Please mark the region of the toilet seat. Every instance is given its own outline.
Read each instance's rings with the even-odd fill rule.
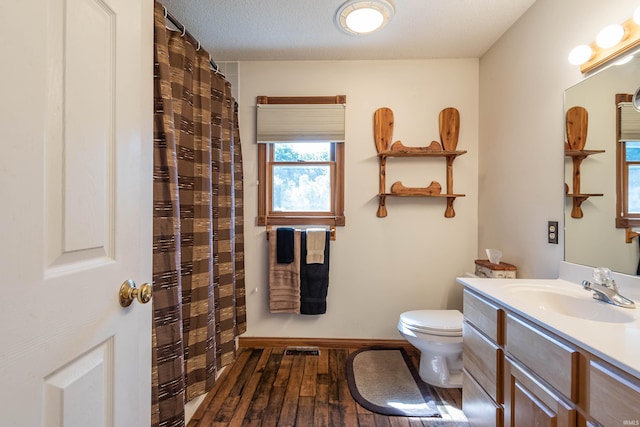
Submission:
[[[415,310],[402,313],[400,316],[400,321],[404,327],[412,331],[436,336],[457,337],[462,336],[462,330],[463,316],[461,312],[457,310]]]

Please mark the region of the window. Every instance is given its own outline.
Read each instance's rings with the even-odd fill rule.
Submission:
[[[631,95],[623,94],[616,94],[617,146],[617,168],[616,227],[620,228],[639,227],[640,223],[640,113],[633,107]]]
[[[257,141],[258,146],[258,225],[328,225],[341,226],[345,224],[344,209],[344,116],[345,96],[325,97],[263,97],[258,97]]]

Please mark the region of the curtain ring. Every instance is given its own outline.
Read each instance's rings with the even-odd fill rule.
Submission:
[[[201,45],[199,41],[197,41],[197,46],[196,51],[199,51],[201,47]]]
[[[167,9],[163,4],[163,8],[164,18],[166,19],[168,15],[168,11]]]
[[[219,74],[218,73],[218,66],[217,64],[213,63],[212,58],[210,52],[209,55],[209,63],[211,64],[211,68],[213,69],[215,75]],[[213,65],[215,64],[215,66]]]
[[[183,25],[183,27],[181,37],[184,37],[186,33],[186,26]]]

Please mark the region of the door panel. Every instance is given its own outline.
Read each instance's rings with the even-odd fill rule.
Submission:
[[[64,134],[62,149],[64,156],[63,180],[64,190],[64,252],[70,252],[93,248],[103,248],[113,232],[110,226],[112,214],[107,207],[113,206],[113,191],[115,142],[113,131],[115,127],[114,105],[116,82],[114,47],[115,43],[115,12],[106,4],[93,0],[66,0],[63,25],[56,27],[62,29],[64,36],[62,51],[57,52],[60,56],[50,54],[54,63],[62,63],[64,72],[61,105],[64,112],[63,124]]]
[[[70,269],[76,264],[83,268],[113,261],[114,223],[114,193],[116,166],[115,116],[116,60],[113,50],[116,44],[115,12],[105,4],[91,0],[54,0],[50,5],[50,21],[47,37],[51,42],[48,51],[46,68],[50,76],[47,112],[57,112],[48,123],[45,143],[47,175],[45,195],[47,202],[47,243],[50,274]]]
[[[97,347],[80,356],[45,379],[44,412],[45,427],[101,427],[113,425],[112,420],[113,407],[111,386],[113,376],[114,354],[113,340],[109,339]]]
[[[147,426],[150,422],[151,304],[120,307],[117,296],[121,283],[130,278],[140,283],[151,280],[153,37],[153,2],[149,0],[28,0],[0,2],[0,39],[10,42],[0,44],[3,101],[0,105],[2,152],[0,159],[0,288],[3,294],[0,304],[0,424],[14,427],[53,426]]]

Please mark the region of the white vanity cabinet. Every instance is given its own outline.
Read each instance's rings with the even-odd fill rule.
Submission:
[[[579,427],[640,426],[640,382],[638,378],[604,361],[568,338],[563,338],[545,328],[543,323],[529,319],[509,306],[467,287],[464,291],[463,359],[464,363],[463,397],[463,409],[472,426],[526,427],[533,426]]]

